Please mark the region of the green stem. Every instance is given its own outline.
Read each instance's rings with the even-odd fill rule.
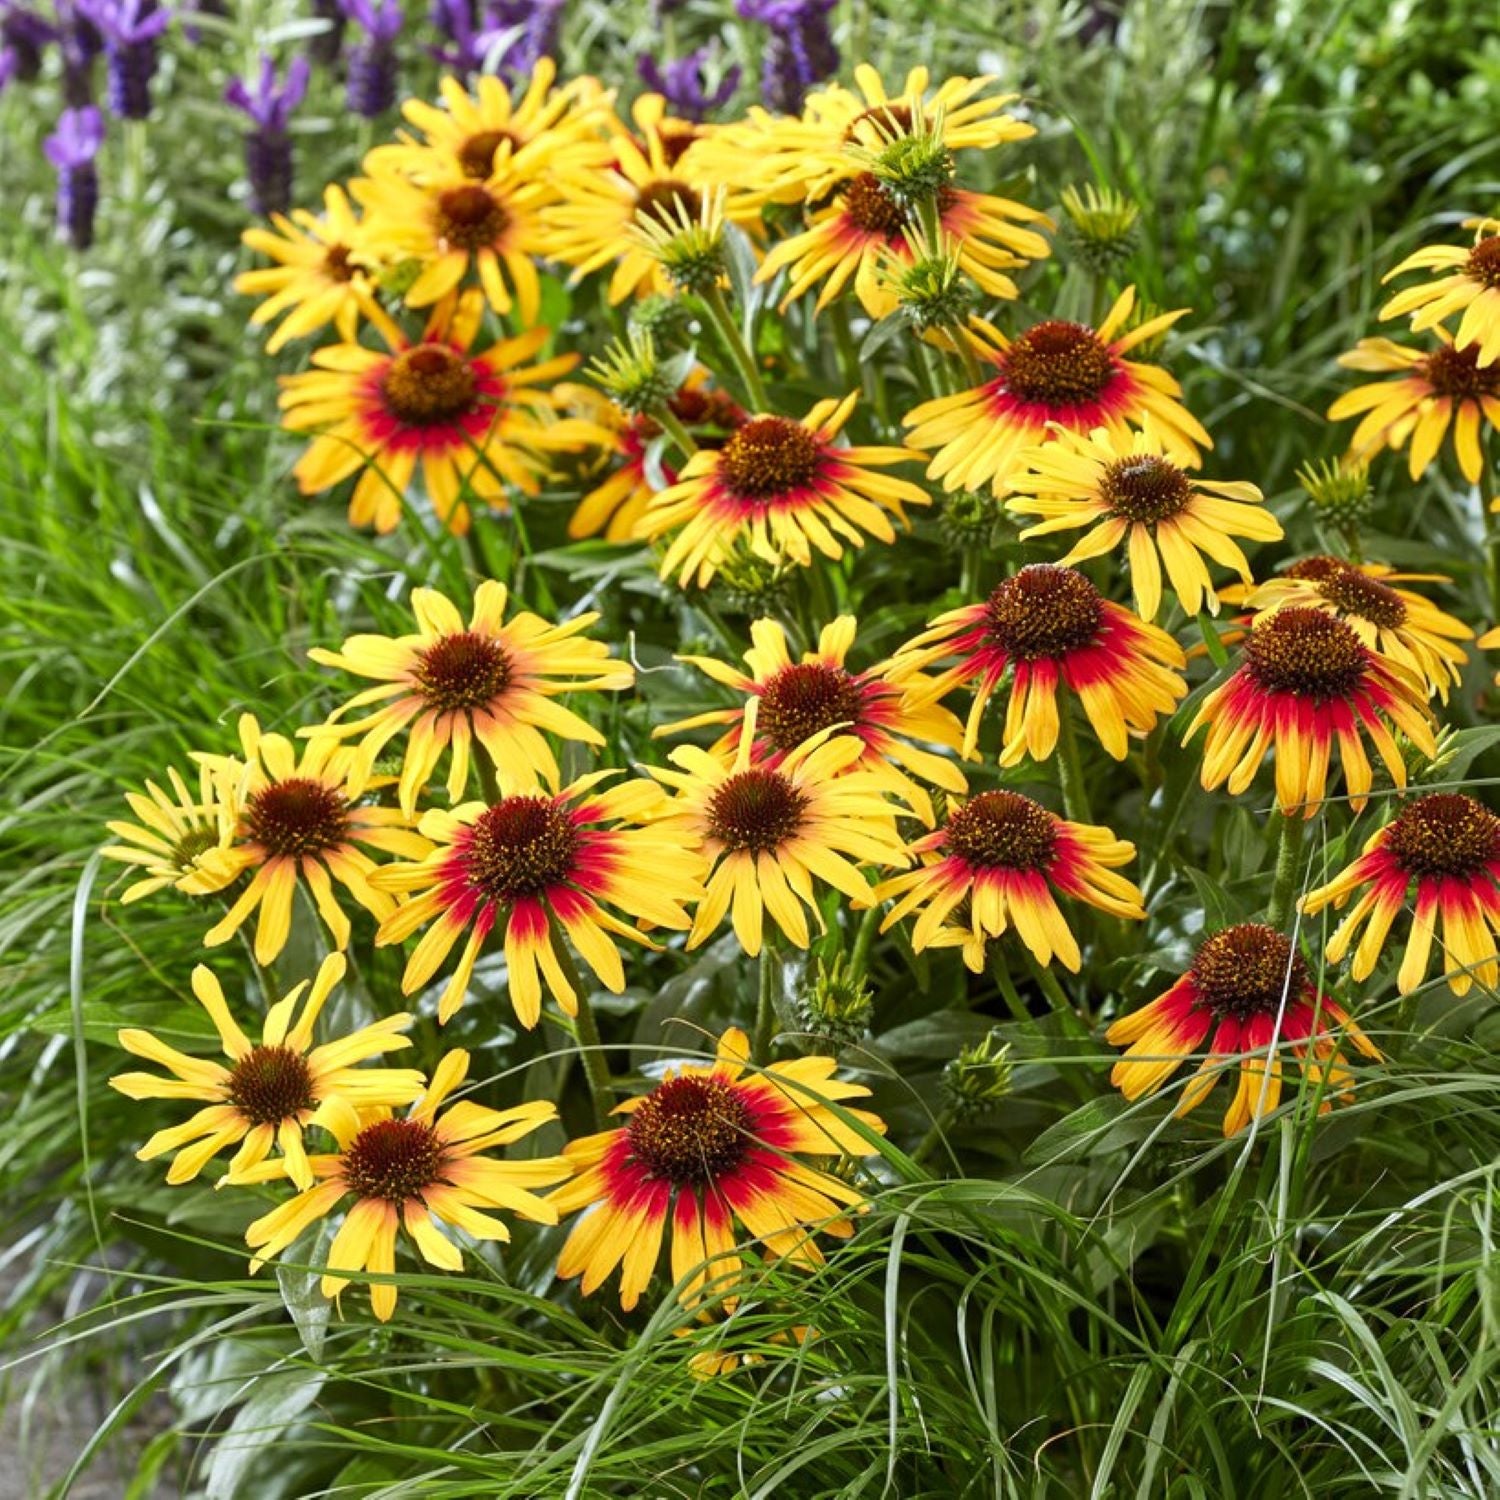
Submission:
[[[475,745],[473,755],[473,762],[476,767],[484,800],[488,805],[493,806],[501,801],[502,797],[495,768],[487,752],[482,746]]]
[[[763,942],[758,962],[758,998],[752,1049],[752,1057],[761,1064],[768,1062],[776,1024],[775,993],[780,975],[779,957],[768,937]]]
[[[981,559],[981,549],[976,545],[971,544],[965,547],[961,557],[961,568],[959,585],[960,593],[967,602],[977,598],[979,590],[979,574]]]
[[[920,1164],[927,1159],[944,1139],[953,1122],[953,1110],[945,1106],[934,1120],[932,1125],[912,1153],[911,1158],[914,1164]]]
[[[867,401],[873,400],[873,388],[869,371],[862,365],[853,335],[848,305],[839,297],[828,310],[834,331],[841,379],[845,390],[859,384]]]
[[[1278,930],[1283,928],[1291,915],[1301,864],[1301,852],[1305,836],[1307,820],[1299,814],[1284,814],[1282,816],[1273,885],[1267,916],[1268,925]]]
[[[763,413],[769,410],[767,396],[751,351],[747,345],[721,289],[715,285],[702,294],[702,301],[734,364],[752,404],[753,413]]]
[[[1060,694],[1058,704],[1059,724],[1058,751],[1061,788],[1065,811],[1071,821],[1088,824],[1093,822],[1087,787],[1082,770],[1080,755],[1073,719],[1073,705],[1071,699]]]
[[[1018,1023],[1031,1024],[1034,1020],[1026,1003],[1019,993],[1012,978],[1004,946],[998,942],[991,945],[990,969],[1008,1009]]]
[[[868,971],[870,957],[882,910],[881,903],[873,904],[863,913],[851,952],[850,966],[851,976],[862,979]]]
[[[1487,565],[1491,619],[1500,623],[1500,515],[1493,512],[1496,495],[1495,469],[1488,450],[1481,438],[1481,452],[1482,462],[1480,480],[1481,503],[1485,524],[1488,530]]]
[[[672,439],[684,457],[690,457],[698,451],[698,446],[686,428],[674,414],[664,405],[651,410],[650,415]]]
[[[948,330],[958,350],[970,389],[986,383],[966,328],[954,326]]]
[[[597,1127],[601,1131],[609,1128],[609,1119],[615,1103],[612,1076],[606,1059],[596,1018],[585,988],[564,942],[554,935],[553,948],[564,976],[573,989],[577,1000],[577,1011],[574,1021],[576,1041],[588,1083]]]

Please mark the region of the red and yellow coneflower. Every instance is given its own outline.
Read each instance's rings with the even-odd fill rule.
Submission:
[[[933,816],[931,797],[907,772],[953,793],[967,790],[965,776],[953,761],[911,744],[918,740],[959,750],[963,727],[951,713],[934,702],[917,705],[909,697],[927,685],[923,677],[893,683],[881,665],[856,673],[846,667],[846,657],[856,641],[857,620],[843,615],[822,629],[816,647],[793,660],[782,625],[769,619],[756,620],[750,627],[752,646],[744,654],[748,672],[708,657],[681,656],[715,681],[757,700],[756,743],[752,750],[753,762],[773,769],[808,739],[825,730],[855,736],[865,748],[852,767],[870,774],[931,827]],[[712,752],[732,760],[743,734],[746,708],[742,705],[703,712],[652,731],[657,738],[710,724],[730,726]]]
[[[1357,810],[1364,806],[1374,777],[1361,740],[1367,735],[1398,788],[1406,784],[1406,766],[1390,729],[1399,729],[1428,757],[1437,753],[1424,685],[1415,673],[1369,649],[1347,623],[1319,609],[1286,606],[1260,619],[1243,642],[1241,666],[1205,698],[1185,736],[1185,743],[1206,723],[1201,782],[1206,791],[1226,783],[1231,796],[1248,789],[1269,747],[1273,751],[1277,801],[1283,813],[1311,818],[1325,797],[1331,756],[1337,745],[1350,803]]]
[[[1457,312],[1463,314],[1452,340],[1457,347],[1477,346],[1477,366],[1482,369],[1500,360],[1500,218],[1473,218],[1464,221],[1463,227],[1475,231],[1471,244],[1426,246],[1406,258],[1383,278],[1384,283],[1417,269],[1439,274],[1393,295],[1379,312],[1382,319],[1409,316],[1413,333],[1435,328]]]
[[[1413,800],[1368,840],[1362,853],[1331,881],[1306,895],[1301,908],[1311,915],[1328,906],[1342,907],[1357,890],[1360,897],[1331,937],[1326,954],[1330,962],[1341,962],[1363,925],[1350,970],[1354,980],[1368,979],[1386,943],[1392,924],[1415,894],[1415,909],[1408,942],[1396,982],[1400,994],[1408,994],[1424,981],[1441,917],[1443,972],[1454,995],[1466,995],[1474,981],[1491,992],[1500,977],[1495,935],[1500,929],[1500,818],[1472,797],[1456,793],[1433,793]]]
[[[896,654],[890,675],[899,682],[945,658],[953,661],[912,696],[921,700],[940,696],[962,685],[975,693],[961,750],[966,758],[974,751],[984,710],[1009,673],[1011,685],[999,761],[1002,766],[1016,765],[1025,755],[1042,762],[1054,753],[1059,735],[1060,688],[1076,696],[1101,745],[1115,760],[1126,757],[1129,735],[1149,732],[1159,715],[1170,714],[1186,691],[1183,651],[1169,635],[1102,596],[1078,570],[1047,564],[1033,564],[998,585],[985,601],[944,613]]]
[[[865,753],[864,743],[853,735],[823,731],[804,740],[773,767],[753,762],[760,698],[747,703],[734,760],[726,761],[695,747],[679,746],[669,756],[678,769],[648,767],[653,776],[678,792],[654,828],[686,847],[701,848],[712,862],[704,899],[697,904],[687,945],[690,950],[708,939],[728,914],[742,947],[752,956],[760,953],[766,911],[790,941],[804,949],[811,941],[804,905],[821,925],[813,881],[830,884],[858,906],[869,906],[873,897],[860,865],[901,866],[906,858],[880,778],[855,766]]]
[[[970,337],[978,355],[995,366],[995,377],[977,387],[920,404],[905,417],[911,445],[934,453],[926,473],[949,490],[991,488],[1003,495],[1023,450],[1044,442],[1055,428],[1085,433],[1103,427],[1124,435],[1131,424],[1152,424],[1168,457],[1181,466],[1196,467],[1212,440],[1181,402],[1178,382],[1158,366],[1131,361],[1123,357],[1138,345],[1158,335],[1187,313],[1185,309],[1154,316],[1127,330],[1136,295],[1133,286],[1122,293],[1097,329],[1056,318],[1039,322],[1012,339],[981,320],[974,320]]]
[[[1420,478],[1436,457],[1450,428],[1460,471],[1470,483],[1478,483],[1484,467],[1483,428],[1500,427],[1500,363],[1481,365],[1479,343],[1457,344],[1443,327],[1433,329],[1441,346],[1429,353],[1382,338],[1362,339],[1354,350],[1339,357],[1339,365],[1358,371],[1397,374],[1399,378],[1362,385],[1340,396],[1327,410],[1330,421],[1363,414],[1350,442],[1350,454],[1363,459],[1385,447],[1394,452],[1408,447],[1408,470],[1413,481]]]
[[[357,739],[353,782],[361,789],[390,740],[406,733],[398,796],[408,817],[446,752],[451,753],[445,787],[451,800],[459,800],[468,784],[475,743],[493,765],[503,791],[528,790],[542,782],[556,790],[561,773],[544,731],[573,742],[602,747],[604,736],[556,699],[567,693],[628,688],[635,678],[630,664],[610,658],[607,646],[582,635],[599,617],[589,612],[555,625],[524,609],[506,620],[508,589],[496,580],[485,580],[476,588],[471,616],[466,625],[454,604],[435,589],[413,589],[411,603],[416,632],[398,637],[352,635],[337,652],[313,647],[311,659],[379,683],[359,693],[308,736]],[[342,716],[374,705],[374,712],[350,721]]]
[[[1250,564],[1233,537],[1269,542],[1283,536],[1281,525],[1264,506],[1262,493],[1253,483],[1196,479],[1168,455],[1166,443],[1155,432],[1105,428],[1084,432],[1059,429],[1046,444],[1022,452],[1008,482],[1007,509],[1042,519],[1019,534],[1025,539],[1090,527],[1058,563],[1070,565],[1123,548],[1127,556],[1136,608],[1143,620],[1154,621],[1160,607],[1163,573],[1186,613],[1196,615],[1205,607],[1217,614],[1219,600],[1204,557],[1235,571],[1246,586],[1251,583]]]
[[[737,540],[743,536],[755,555],[773,563],[785,558],[807,567],[815,550],[831,560],[842,557],[845,543],[862,547],[867,535],[889,544],[897,537],[890,518],[905,522],[904,506],[930,504],[930,497],[917,485],[878,471],[919,456],[901,447],[839,447],[834,443],[858,399],[852,393],[841,400],[820,400],[801,421],[765,414],[750,417],[716,450],[701,449],[687,460],[678,482],[652,498],[639,524],[639,534],[649,539],[673,533],[660,566],[663,578],[676,571],[680,585],[706,587]]]
[[[459,962],[439,1001],[439,1021],[447,1021],[464,1000],[474,965],[496,927],[502,927],[510,1000],[521,1025],[534,1028],[541,1012],[541,978],[566,1015],[577,1014],[578,996],[554,946],[554,920],[605,987],[618,994],[625,986],[623,967],[611,934],[651,947],[643,932],[604,907],[621,908],[641,923],[684,931],[691,925],[684,906],[701,899],[702,856],[654,818],[664,797],[654,782],[639,780],[601,787],[609,771],[582,777],[557,794],[512,794],[491,805],[469,802],[450,812],[431,810],[421,819],[421,832],[435,847],[419,862],[384,866],[377,878],[381,890],[401,892],[407,899],[381,924],[377,945],[402,941],[424,926],[428,929],[410,955],[403,978],[403,993],[411,994],[431,980],[461,937],[465,939]]]
[[[302,1137],[306,1127],[323,1122],[323,1105],[338,1099],[358,1110],[408,1104],[420,1096],[425,1080],[417,1069],[361,1068],[360,1062],[411,1045],[403,1033],[413,1021],[408,1013],[395,1014],[319,1046],[312,1046],[314,1026],[329,996],[346,971],[346,960],[337,952],[324,959],[294,1025],[293,1014],[307,982],[300,983],[266,1013],[259,1043],[252,1043],[233,1018],[218,980],[206,966],[198,965],[192,973],[192,990],[213,1022],[230,1066],[184,1054],[143,1029],[127,1028],[117,1034],[124,1050],[165,1067],[171,1077],[136,1071],[111,1077],[110,1085],[131,1099],[179,1099],[199,1101],[205,1106],[184,1123],[157,1131],[135,1155],[143,1161],[176,1151],[166,1181],[176,1184],[192,1181],[216,1154],[238,1145],[223,1182],[233,1182],[278,1149],[286,1175],[304,1190],[314,1183]]]
[[[353,1276],[365,1271],[382,1276],[394,1275],[396,1242],[403,1226],[425,1263],[450,1272],[462,1270],[462,1253],[438,1226],[439,1221],[477,1240],[509,1241],[509,1227],[489,1210],[498,1209],[544,1225],[557,1222],[556,1207],[532,1190],[565,1180],[573,1168],[564,1157],[547,1157],[501,1161],[481,1153],[520,1139],[557,1117],[551,1101],[533,1101],[498,1112],[465,1099],[438,1113],[443,1103],[468,1075],[469,1054],[455,1049],[442,1058],[422,1099],[402,1118],[383,1110],[357,1111],[341,1101],[324,1107],[322,1121],[334,1135],[339,1151],[307,1159],[315,1184],[252,1223],[246,1232],[253,1273],[352,1196],[353,1200],[329,1247],[320,1289],[324,1297],[337,1298]],[[378,1320],[388,1321],[396,1308],[398,1289],[393,1282],[370,1285],[371,1306]],[[239,1180],[249,1182],[276,1180],[279,1161],[248,1170]]]
[[[220,798],[215,775],[207,765],[199,765],[199,787],[195,796],[176,767],[167,768],[170,793],[149,779],[143,792],[125,792],[125,801],[138,821],[110,820],[105,826],[122,843],[103,847],[102,855],[139,869],[142,877],[128,885],[120,898],[125,905],[170,887],[188,895],[201,896],[222,888],[202,870],[202,857],[212,850],[226,848],[233,839],[233,818]]]
[[[908,846],[921,866],[884,881],[876,890],[877,899],[899,898],[881,923],[883,932],[916,910],[920,913],[910,935],[915,952],[930,946],[955,912],[964,930],[963,957],[973,972],[984,972],[986,943],[1012,928],[1041,965],[1050,964],[1054,958],[1076,973],[1081,965],[1080,949],[1054,897],[1061,894],[1121,918],[1145,919],[1140,890],[1113,870],[1135,857],[1135,845],[1119,839],[1107,828],[1064,821],[1031,799],[1013,792],[998,789],[951,801],[943,825]]]
[[[299,882],[304,883],[338,950],[347,946],[352,926],[334,894],[335,881],[378,920],[388,916],[396,903],[369,883],[375,866],[365,849],[418,858],[428,849],[398,808],[361,805],[350,781],[355,771],[353,752],[326,738],[309,742],[301,752],[282,734],[263,734],[254,714],[240,717],[238,732],[245,760],[199,755],[212,772],[233,824],[233,842],[200,856],[205,888],[223,890],[245,873],[251,877],[221,920],[204,936],[206,947],[227,942],[253,914],[258,914],[253,948],[257,963],[270,964],[280,953],[290,933],[293,899]]]
[[[840,1115],[856,1119],[866,1132],[884,1133],[881,1120],[844,1102],[868,1095],[866,1087],[837,1080],[835,1059],[812,1056],[749,1071],[747,1037],[735,1028],[723,1033],[712,1066],[684,1064],[669,1068],[655,1088],[618,1106],[629,1118],[625,1126],[571,1142],[564,1153],[578,1175],[548,1196],[561,1215],[583,1209],[558,1259],[559,1277],[581,1276],[581,1291],[589,1296],[620,1267],[621,1306],[634,1309],[653,1274],[670,1223],[670,1272],[685,1306],[737,1284],[740,1276],[737,1223],[772,1256],[809,1267],[823,1263],[815,1232],[845,1238],[853,1232],[850,1214],[864,1208],[864,1195],[843,1179],[805,1163],[800,1157],[871,1156],[874,1147]]]
[[[1341,1044],[1346,1040],[1365,1056],[1379,1061],[1380,1053],[1342,1009],[1315,985],[1305,962],[1284,935],[1265,925],[1249,923],[1223,929],[1200,944],[1190,969],[1157,999],[1115,1022],[1106,1033],[1108,1043],[1129,1048],[1112,1072],[1111,1081],[1131,1101],[1156,1093],[1187,1058],[1207,1042],[1208,1054],[1183,1089],[1175,1114],[1182,1117],[1202,1103],[1220,1076],[1237,1067],[1238,1082],[1222,1125],[1226,1138],[1276,1110],[1283,1089],[1279,1046],[1289,1046],[1316,1088],[1326,1087],[1336,1095],[1347,1096],[1353,1082]]]
[[[410,340],[382,310],[371,307],[370,320],[387,344],[385,352],[350,342],[320,349],[312,356],[313,370],[282,378],[283,425],[291,431],[318,433],[293,471],[303,495],[320,494],[363,469],[349,504],[349,522],[388,533],[398,525],[413,474],[420,463],[426,493],[437,516],[455,532],[467,531],[470,515],[465,493],[505,509],[507,484],[525,494],[536,494],[547,466],[545,452],[610,441],[605,429],[578,419],[556,419],[556,397],[537,388],[574,368],[579,357],[573,353],[524,366],[551,335],[544,327],[473,350],[483,315],[483,297],[474,290],[437,304],[418,340]]]

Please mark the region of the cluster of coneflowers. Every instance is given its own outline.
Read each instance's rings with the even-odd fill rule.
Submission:
[[[659,574],[712,612],[716,589],[763,601],[739,660],[685,656],[704,679],[703,710],[655,734],[716,733],[629,773],[601,767],[564,782],[560,755],[609,754],[597,699],[632,689],[634,669],[591,634],[596,614],[543,618],[485,578],[466,602],[418,587],[404,635],[359,634],[311,656],[358,691],[289,739],[243,717],[237,753],[205,745],[193,773],[135,795],[110,854],[143,868],[126,901],[167,888],[220,908],[204,939],[213,948],[243,932],[259,966],[283,954],[301,892],[331,951],[314,980],[273,1003],[253,1043],[206,967],[193,986],[223,1038],[226,1063],[189,1057],[136,1030],[121,1044],[168,1070],[116,1079],[131,1095],[200,1100],[202,1110],[147,1142],[182,1182],[233,1148],[222,1182],[297,1189],[248,1231],[259,1265],[322,1216],[343,1211],[323,1286],[391,1272],[401,1230],[432,1266],[458,1267],[460,1235],[505,1239],[504,1212],[547,1223],[576,1214],[558,1269],[591,1292],[618,1268],[627,1309],[644,1293],[670,1227],[670,1275],[685,1301],[735,1294],[744,1249],[816,1264],[818,1231],[846,1236],[867,1195],[852,1162],[877,1155],[882,1127],[831,1057],[779,1053],[771,983],[776,949],[807,948],[832,916],[847,940],[842,982],[858,987],[875,933],[901,925],[913,950],[955,948],[973,972],[1020,956],[1044,987],[1083,963],[1075,913],[1146,922],[1133,844],[1092,820],[1079,740],[1121,763],[1162,738],[1189,689],[1188,634],[1237,650],[1184,729],[1206,789],[1253,796],[1269,760],[1282,832],[1265,920],[1209,931],[1167,992],[1110,1024],[1115,1083],[1131,1101],[1158,1091],[1196,1053],[1176,1106],[1186,1114],[1227,1076],[1226,1135],[1277,1109],[1289,1051],[1320,1109],[1353,1089],[1349,1050],[1379,1056],[1288,934],[1306,824],[1364,809],[1380,768],[1394,793],[1437,752],[1432,698],[1447,702],[1473,633],[1386,566],[1319,554],[1258,583],[1243,548],[1283,535],[1254,484],[1202,474],[1211,441],[1158,357],[1181,312],[1147,311],[1107,270],[1133,216],[1113,194],[1063,197],[1094,317],[1025,315],[1016,282],[1051,251],[1045,214],[971,186],[974,164],[1033,133],[986,77],[931,83],[919,68],[891,93],[872,69],[809,95],[802,110],[703,126],[647,95],[623,118],[595,79],[559,83],[544,62],[518,94],[491,78],[404,106],[409,128],[323,206],[245,237],[277,263],[242,277],[273,348],[318,335],[309,370],[283,378],[285,425],[312,438],[294,471],[305,495],[343,489],[358,527],[519,525],[541,489],[573,488],[573,535],[653,550]],[[315,1026],[357,922],[406,952],[405,994],[439,983],[438,1026],[466,1003],[481,956],[503,951],[510,1006],[528,1029],[551,1003],[581,1048],[600,1129],[553,1158],[493,1156],[555,1115],[550,1102],[497,1112],[464,1097],[468,1057],[450,1052],[431,1077],[366,1063],[406,1045],[407,1013],[314,1045]],[[1358,898],[1327,950],[1363,980],[1415,894],[1401,991],[1423,981],[1440,917],[1449,985],[1495,984],[1500,820],[1461,791],[1405,799],[1352,865],[1303,901],[1305,911]],[[694,949],[725,930],[762,968],[759,1005],[704,1064],[683,1063],[620,1103],[589,996],[625,988],[624,946]],[[1410,440],[1427,460],[1451,417],[1464,463],[1500,351],[1490,222],[1470,249],[1424,251],[1410,263],[1449,273],[1392,304],[1426,322],[1464,310],[1459,331],[1394,388],[1353,398],[1370,412],[1355,453]],[[865,546],[889,544],[933,500],[972,538],[1014,516],[1023,540],[1056,550],[982,589],[966,560],[960,603],[877,662],[834,599]],[[580,361],[544,318],[543,273],[596,284],[631,325],[591,366],[595,387],[564,381]],[[769,394],[757,310],[781,311],[776,360],[813,350],[791,389],[851,383],[809,404]],[[1360,470],[1345,463],[1307,481],[1353,527]],[[899,387],[845,352],[904,338],[910,382]],[[1000,783],[1012,767],[1057,776],[1063,815]],[[1478,390],[1467,406],[1450,395],[1450,350]],[[375,1312],[389,1317],[396,1286],[376,1281]],[[1226,601],[1240,613],[1222,636],[1212,620]]]

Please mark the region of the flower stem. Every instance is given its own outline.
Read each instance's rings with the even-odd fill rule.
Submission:
[[[687,429],[680,421],[666,406],[662,405],[651,410],[650,415],[671,438],[684,457],[690,457],[698,451],[698,446]]]
[[[911,1159],[914,1164],[920,1164],[926,1160],[943,1140],[953,1123],[953,1110],[945,1106],[939,1113],[926,1133],[911,1155]]]
[[[1481,457],[1480,492],[1483,523],[1488,531],[1487,556],[1487,571],[1492,621],[1500,622],[1500,515],[1493,512],[1496,496],[1495,467],[1491,460],[1491,454],[1481,438]]]
[[[734,364],[752,404],[754,413],[765,413],[769,408],[767,396],[752,354],[720,287],[714,286],[702,293],[702,301]]]
[[[1058,751],[1061,788],[1065,811],[1071,821],[1088,824],[1093,822],[1087,788],[1082,771],[1080,755],[1073,719],[1073,705],[1071,697],[1060,697],[1058,705],[1059,726]]]
[[[1279,930],[1285,925],[1291,914],[1296,885],[1301,867],[1301,853],[1306,831],[1306,819],[1298,814],[1283,814],[1281,824],[1273,885],[1267,916],[1268,925]]]
[[[763,942],[758,962],[758,998],[751,1057],[762,1063],[768,1061],[776,1025],[775,992],[779,982],[780,970],[779,957],[768,938]]]
[[[577,1011],[574,1020],[575,1037],[589,1087],[597,1129],[605,1130],[615,1103],[612,1077],[605,1054],[596,1018],[585,987],[565,943],[554,935],[552,939],[554,952],[564,976],[574,991],[577,1003]]]
[[[874,903],[863,913],[851,952],[850,966],[851,972],[856,978],[863,978],[868,972],[870,957],[882,909],[881,903]]]

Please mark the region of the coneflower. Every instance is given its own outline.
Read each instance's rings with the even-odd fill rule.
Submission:
[[[291,113],[305,96],[312,66],[306,57],[297,57],[289,64],[284,84],[277,86],[273,59],[263,54],[259,74],[252,87],[250,80],[233,78],[225,91],[226,102],[246,113],[253,125],[244,136],[244,150],[251,205],[257,214],[283,213],[290,207],[293,163],[288,125]]]
[[[102,38],[107,68],[107,97],[110,110],[124,119],[140,120],[148,117],[151,106],[150,85],[159,60],[159,38],[171,20],[170,12],[160,7],[156,0],[79,0],[78,10],[93,22]]]
[[[363,118],[374,119],[389,111],[396,99],[398,62],[394,45],[404,23],[399,0],[340,0],[344,16],[362,29],[366,35],[348,52],[347,101],[350,109]]]
[[[105,137],[102,116],[95,106],[64,110],[54,133],[44,141],[44,152],[57,169],[56,218],[60,236],[80,251],[92,245],[94,222],[98,200],[98,181],[95,159]]]

